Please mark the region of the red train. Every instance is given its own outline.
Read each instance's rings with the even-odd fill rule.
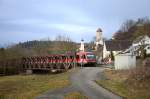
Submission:
[[[23,67],[26,71],[27,69],[34,70],[48,70],[52,71],[54,70],[61,71],[68,70],[68,69],[76,66],[77,65],[83,65],[81,66],[88,64],[96,65],[94,64],[96,64],[96,60],[95,55],[91,52],[76,52],[78,53],[73,53],[57,54],[53,54],[46,56],[40,56],[24,57],[22,60]]]
[[[93,52],[80,52],[76,53],[76,58],[77,64],[82,65],[91,65],[95,66],[96,64],[96,58]]]

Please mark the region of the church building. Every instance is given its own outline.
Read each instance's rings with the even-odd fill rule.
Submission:
[[[95,47],[95,52],[97,60],[97,63],[100,64],[108,64],[112,62],[113,61],[112,56],[114,56],[118,54],[123,51],[124,51],[129,48],[132,44],[132,43],[131,41],[121,40],[116,40],[118,41],[114,40],[104,40],[102,36],[102,29],[98,28],[96,32],[96,36]]]
[[[96,32],[96,36],[95,47],[95,52],[98,65],[99,64],[101,64],[103,57],[103,47],[104,43],[102,35],[102,29],[100,28],[98,28]]]

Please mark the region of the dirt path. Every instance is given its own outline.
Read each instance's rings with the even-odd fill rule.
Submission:
[[[64,94],[68,93],[69,92],[77,91],[80,92],[86,96],[90,99],[122,99],[122,98],[116,95],[115,95],[101,87],[94,82],[95,80],[100,79],[103,77],[101,73],[102,72],[104,68],[100,67],[85,67],[81,69],[76,72],[72,73],[70,77],[70,79],[72,83],[73,84],[65,88],[49,91],[45,93],[44,94],[37,97],[35,98],[38,99],[62,99],[64,98]]]

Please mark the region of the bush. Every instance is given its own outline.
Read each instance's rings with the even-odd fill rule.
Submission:
[[[114,54],[111,50],[111,60],[114,61]]]
[[[12,59],[10,60],[0,61],[0,74],[7,75],[18,74],[21,70],[22,67],[20,63],[19,59]]]
[[[131,72],[129,77],[137,81],[141,81],[140,82],[144,80],[150,80],[150,68],[146,67],[138,67],[134,70],[131,71],[133,72]]]
[[[128,84],[133,86],[134,87],[144,88],[148,88],[149,87],[150,89],[150,82],[149,84],[150,80],[150,67],[148,66],[138,66],[137,68],[130,71],[129,78],[128,77],[127,82]]]

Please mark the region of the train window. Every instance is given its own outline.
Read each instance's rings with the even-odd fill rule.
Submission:
[[[62,56],[63,61],[65,58],[65,56]]]
[[[96,59],[95,55],[89,54],[88,56],[87,54],[87,59]]]
[[[70,56],[70,59],[73,59],[73,56]]]

